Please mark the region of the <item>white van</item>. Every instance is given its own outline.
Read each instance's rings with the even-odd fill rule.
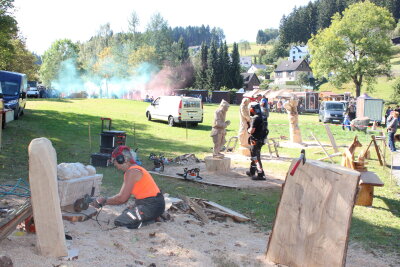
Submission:
[[[203,107],[201,99],[193,97],[175,96],[162,96],[157,98],[156,98],[146,110],[146,116],[149,121],[153,119],[162,120],[167,121],[170,126],[174,126],[174,125],[187,122],[196,127],[198,124],[203,122]]]

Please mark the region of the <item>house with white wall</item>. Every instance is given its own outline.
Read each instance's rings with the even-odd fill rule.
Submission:
[[[252,57],[248,56],[242,56],[244,57],[240,57],[240,65],[247,68],[250,68],[252,64]]]
[[[297,61],[303,59],[305,59],[308,54],[309,54],[308,47],[309,46],[297,45],[299,46],[294,46],[290,49],[289,56],[288,60]]]
[[[274,84],[286,84],[286,82],[291,81],[297,81],[298,78],[301,73],[306,73],[309,79],[313,77],[311,68],[305,59],[301,59],[301,60],[294,61],[290,60],[285,60],[280,63],[277,67],[274,72]]]

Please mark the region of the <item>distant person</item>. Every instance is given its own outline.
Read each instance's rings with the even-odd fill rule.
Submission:
[[[390,114],[393,109],[392,110],[391,106],[388,106],[387,110],[386,108],[385,117],[385,124],[387,127],[387,118],[388,118]]]
[[[354,103],[352,102],[351,101],[348,108],[348,112],[350,119],[351,120],[352,120],[356,118],[356,107]]]
[[[399,121],[398,120],[399,116],[399,112],[395,111],[392,111],[388,118],[387,133],[388,131],[388,145],[391,151],[392,152],[396,152],[395,142],[394,137],[396,132],[399,125]]]
[[[351,122],[350,117],[348,112],[345,112],[344,114],[344,118],[342,126],[342,130],[345,130],[345,128],[348,128],[350,132],[351,130],[351,125],[350,127]]]

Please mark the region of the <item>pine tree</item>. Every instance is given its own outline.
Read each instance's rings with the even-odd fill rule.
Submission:
[[[228,47],[225,40],[225,42],[221,45],[220,50],[220,61],[221,75],[221,79],[220,86],[222,87],[224,86],[228,88],[232,88],[232,81],[230,73],[231,61],[228,52]]]
[[[208,52],[208,47],[207,45],[204,41],[201,46],[200,54],[198,67],[196,73],[196,81],[195,86],[200,89],[210,89],[210,87],[208,87],[207,78],[207,74],[208,68],[207,64]]]
[[[186,45],[184,40],[182,36],[181,36],[178,42],[178,49],[179,49],[177,58],[180,63],[186,63],[189,58],[189,54],[188,47]]]
[[[240,57],[239,53],[238,44],[234,43],[233,46],[232,54],[231,69],[231,74],[230,74],[232,81],[232,87],[238,89],[242,87],[243,85],[243,78],[241,75]]]
[[[214,40],[212,40],[207,60],[207,80],[208,88],[212,90],[218,90],[218,82],[217,78],[218,68],[218,53],[217,42]]]

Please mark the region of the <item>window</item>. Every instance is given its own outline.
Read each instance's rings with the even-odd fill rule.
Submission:
[[[198,101],[184,101],[183,103],[185,108],[200,108],[200,102]]]

